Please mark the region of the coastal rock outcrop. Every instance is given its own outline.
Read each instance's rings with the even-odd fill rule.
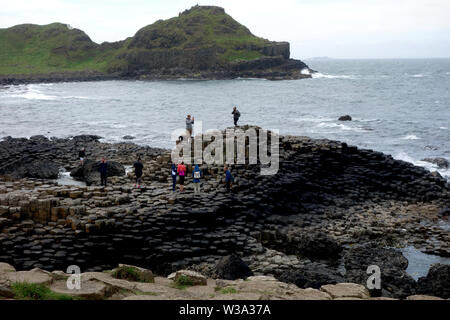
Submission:
[[[85,181],[87,185],[99,184],[100,179],[100,175],[99,171],[100,163],[99,161],[94,161],[90,159],[86,159],[83,164],[73,169],[70,174],[73,177],[78,180]],[[121,176],[125,175],[125,169],[123,165],[117,162],[113,161],[107,161],[108,165],[108,169],[107,171],[108,177]]]
[[[217,278],[221,279],[232,280],[241,279],[245,279],[250,276],[253,276],[253,273],[244,261],[239,257],[234,254],[233,255],[227,256],[220,259],[217,263],[214,269],[214,273]]]
[[[440,157],[436,157],[438,158],[425,158],[421,160],[427,162],[434,164],[438,166],[438,168],[442,168],[441,169],[445,168],[449,168],[449,162],[447,159]]]
[[[428,273],[426,277],[422,277],[418,279],[417,288],[417,294],[430,295],[440,297],[444,299],[450,299],[450,265],[440,264],[433,264],[430,268]]]
[[[338,119],[338,121],[352,121],[352,117],[349,115],[343,115],[345,116],[340,116]]]
[[[127,143],[110,144],[92,140],[80,143],[72,139],[6,139],[0,142],[0,161],[11,164],[34,148],[36,159],[53,161],[69,171],[79,166],[78,151],[80,147],[86,147],[87,159],[97,162],[103,157],[128,166],[132,165],[138,155],[142,155],[144,169],[142,189],[133,188],[133,174],[111,177],[109,187],[59,185],[57,181],[29,179],[18,180],[0,176],[0,260],[13,264],[19,271],[37,268],[48,270],[64,270],[69,265],[76,264],[84,271],[95,272],[116,267],[118,263],[137,265],[165,276],[173,272],[208,263],[211,271],[222,257],[237,254],[255,275],[276,276],[297,270],[304,270],[297,280],[286,278],[287,282],[328,284],[341,281],[343,272],[338,271],[339,259],[344,255],[345,280],[366,285],[368,264],[379,264],[382,269],[383,295],[403,297],[414,292],[416,282],[404,274],[407,264],[403,256],[385,247],[414,245],[425,252],[445,256],[449,254],[448,234],[437,221],[443,217],[438,213],[448,205],[450,197],[447,181],[425,169],[372,150],[361,149],[336,141],[289,136],[279,136],[279,171],[273,176],[260,175],[261,165],[232,165],[231,170],[236,179],[231,192],[227,194],[223,181],[223,167],[215,164],[203,164],[202,194],[194,194],[189,165],[185,193],[171,192],[170,151]],[[315,252],[309,252],[312,262],[299,252],[302,242],[311,244]],[[378,243],[359,250],[358,247],[372,241]],[[314,268],[324,272],[312,274]],[[262,129],[243,125],[243,130],[251,128]]]
[[[346,272],[346,279],[351,282],[366,284],[368,277],[367,271],[368,267],[374,265],[380,267],[381,277],[381,290],[374,289],[370,290],[372,296],[392,296],[396,298],[404,298],[407,296],[415,294],[416,290],[416,281],[409,275],[405,271],[408,265],[408,260],[404,257],[400,251],[393,249],[381,247],[375,243],[367,243],[367,244],[356,246],[351,248],[344,257],[344,261]]]

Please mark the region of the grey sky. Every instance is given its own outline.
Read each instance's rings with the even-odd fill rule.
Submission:
[[[246,26],[256,35],[273,40],[290,42],[292,56],[296,58],[323,56],[342,58],[399,58],[450,57],[450,0],[268,0],[211,0],[207,1],[189,0],[100,0],[96,1],[76,0],[0,0],[0,29],[23,23],[47,24],[53,22],[67,23],[86,32],[94,42],[117,41],[133,35],[139,29],[159,19],[167,19],[196,4],[223,6],[227,13]]]

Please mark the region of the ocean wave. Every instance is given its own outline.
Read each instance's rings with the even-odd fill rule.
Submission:
[[[398,152],[394,157],[394,159],[400,160],[414,164],[414,165],[422,167],[430,171],[438,171],[444,178],[449,179],[450,179],[450,169],[441,169],[436,165],[428,162],[415,159],[408,155],[407,153],[403,152]]]
[[[421,139],[421,138],[413,134],[409,134],[411,135],[407,135],[401,138],[403,140],[417,140]]]
[[[317,116],[319,117],[314,117],[308,116],[310,117],[302,117],[294,118],[293,120],[296,122],[316,122],[333,121],[337,119],[332,118],[323,117]]]
[[[355,76],[351,75],[333,75],[325,74],[318,72],[314,73],[312,73],[312,78],[321,79],[319,78],[334,79],[355,79]]]
[[[357,126],[353,127],[342,124],[330,123],[322,122],[318,124],[317,127],[322,128],[338,128],[344,131],[364,132],[372,131],[370,129],[364,128]]]
[[[12,94],[8,95],[8,97],[21,98],[29,100],[54,100],[57,98],[56,96],[48,95],[38,92],[34,91],[30,91],[20,94]]]
[[[439,126],[439,129],[444,130],[448,130],[448,127],[441,126],[440,128]]]

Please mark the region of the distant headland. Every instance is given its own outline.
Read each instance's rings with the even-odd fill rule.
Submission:
[[[0,84],[13,84],[35,82],[78,81],[117,79],[175,79],[179,78],[204,79],[262,78],[274,80],[308,78],[312,76],[301,71],[309,68],[304,62],[290,58],[290,46],[288,42],[276,42],[255,36],[244,26],[225,13],[225,9],[215,6],[195,6],[168,20],[160,20],[139,30],[134,36],[118,42],[96,44],[83,31],[61,23],[54,23],[46,25],[23,24],[0,30]]]

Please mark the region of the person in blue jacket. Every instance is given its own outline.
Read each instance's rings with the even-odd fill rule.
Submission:
[[[199,164],[196,164],[192,174],[193,178],[194,188],[194,193],[199,193],[200,191],[200,181],[202,173],[198,165]]]
[[[99,167],[99,170],[101,178],[101,185],[106,187],[107,185],[107,176],[108,164],[105,158],[102,158],[102,160]]]
[[[226,165],[224,168],[225,176],[225,180],[227,193],[231,191],[231,187],[233,180],[234,182],[234,177],[232,175],[228,167]]]
[[[175,164],[173,163],[172,162],[171,169],[171,175],[173,184],[172,185],[172,189],[174,193],[176,190],[177,173],[177,168]]]

